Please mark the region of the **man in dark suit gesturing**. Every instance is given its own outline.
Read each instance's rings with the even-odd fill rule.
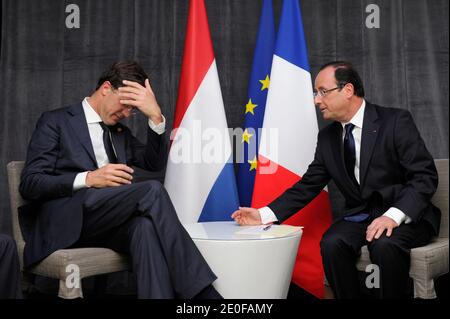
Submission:
[[[380,270],[380,287],[378,296],[382,298],[398,298],[403,296],[407,285],[410,262],[410,249],[427,244],[432,236],[439,232],[440,211],[429,202],[437,187],[438,179],[433,159],[426,148],[409,112],[404,110],[381,107],[364,101],[364,91],[361,79],[350,63],[337,61],[323,65],[315,80],[315,104],[319,107],[324,119],[335,121],[319,132],[315,156],[302,179],[267,206],[260,209],[242,207],[231,215],[241,225],[264,224],[283,221],[306,205],[333,179],[346,201],[344,216],[335,221],[325,233],[320,244],[325,274],[337,298],[356,298],[360,296],[358,276],[355,263],[362,246],[368,244],[371,260]]]
[[[58,249],[89,246],[106,247],[131,255],[132,272],[136,275],[138,298],[209,298],[220,297],[211,285],[216,277],[179,221],[169,197],[162,184],[154,180],[135,182],[133,166],[151,171],[162,170],[167,157],[164,137],[165,121],[144,70],[135,62],[117,62],[102,74],[94,93],[78,104],[44,113],[39,120],[29,145],[26,164],[21,177],[20,193],[32,203],[21,208],[20,215],[22,222],[33,226],[27,235],[24,256],[25,267],[34,264]],[[140,110],[148,119],[147,143],[143,144],[133,136],[127,127],[118,122],[124,118],[129,117],[134,110]]]

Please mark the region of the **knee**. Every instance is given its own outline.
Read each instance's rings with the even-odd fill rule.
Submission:
[[[144,189],[145,193],[144,197],[147,199],[151,199],[151,201],[153,201],[158,198],[162,196],[161,195],[164,191],[164,187],[162,183],[156,180],[147,180],[149,181],[142,182]]]
[[[368,245],[368,248],[371,260],[376,261],[380,260],[390,256],[395,255],[401,254],[403,249],[389,237],[382,235],[379,239],[375,239],[373,242]]]
[[[143,182],[145,185],[148,191],[152,191],[158,193],[162,192],[161,191],[164,187],[161,182],[160,182],[156,180],[150,180]]]
[[[152,208],[155,208],[155,205],[159,205],[164,202],[167,196],[168,196],[161,182],[154,180],[151,180],[143,182],[144,192],[145,192],[139,202],[138,206],[138,210],[144,212],[148,211]]]
[[[344,242],[340,236],[336,234],[325,233],[320,242],[321,255],[324,257],[325,256],[332,256],[338,254],[341,249],[344,245]]]

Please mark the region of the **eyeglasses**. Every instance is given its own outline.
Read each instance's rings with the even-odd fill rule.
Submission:
[[[137,111],[135,107],[129,105],[125,105],[127,106],[124,106],[124,111],[125,111],[129,112],[131,116],[133,116],[137,114]]]
[[[328,93],[338,89],[342,89],[345,84],[344,85],[340,84],[334,88],[328,89],[323,89],[313,92],[313,97],[316,98],[317,96],[322,97],[326,96]]]

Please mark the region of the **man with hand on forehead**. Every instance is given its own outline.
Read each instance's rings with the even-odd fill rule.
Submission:
[[[168,195],[162,184],[155,180],[133,182],[133,166],[149,171],[158,171],[164,168],[167,157],[167,145],[164,138],[165,120],[151,87],[147,75],[140,65],[132,61],[115,63],[103,73],[98,82],[95,92],[78,104],[43,113],[37,124],[28,148],[26,164],[21,176],[20,193],[31,203],[20,208],[20,219],[31,224],[24,252],[24,263],[26,267],[33,265],[57,250],[74,247],[105,247],[130,255],[132,271],[136,277],[138,298],[222,298],[211,285],[216,278],[180,222]],[[129,128],[121,124],[121,120],[130,116],[137,109],[148,118],[147,142],[143,143],[133,136]]]

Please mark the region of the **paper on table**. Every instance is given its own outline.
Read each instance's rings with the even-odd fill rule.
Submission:
[[[266,225],[259,225],[257,226],[240,226],[238,230],[234,233],[236,234],[255,235],[259,235],[263,232],[266,232],[266,230],[263,230],[268,226]]]
[[[235,232],[235,235],[255,235],[259,237],[281,237],[286,236],[298,231],[304,227],[300,227],[288,225],[274,225],[266,230],[267,225],[259,225],[257,226],[241,226],[240,229]]]

